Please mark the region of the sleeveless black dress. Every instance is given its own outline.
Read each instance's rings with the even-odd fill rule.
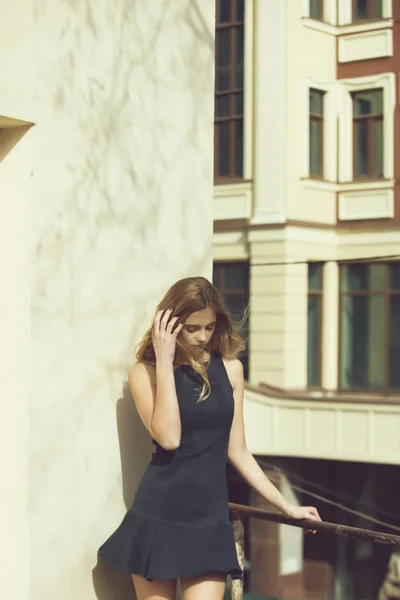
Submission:
[[[232,525],[229,519],[226,473],[227,450],[234,409],[234,402],[232,388],[221,356],[214,353],[209,360],[208,373],[211,386],[211,394],[205,401],[197,402],[203,382],[190,366],[182,366],[175,371],[175,383],[181,418],[181,443],[178,449],[171,451],[166,450],[153,440],[156,449],[137,490],[133,504],[116,530],[99,549],[99,553],[106,561],[122,570],[142,576],[149,580],[156,578],[176,579],[204,574],[211,571],[230,574],[233,579],[242,578],[242,572],[238,563]]]

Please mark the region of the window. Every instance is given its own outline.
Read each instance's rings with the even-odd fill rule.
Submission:
[[[384,264],[376,263],[374,264],[350,264],[342,265],[340,271],[340,388],[345,389],[361,389],[382,392],[400,390],[400,263]]]
[[[323,289],[322,280],[322,275],[323,265],[320,263],[310,263],[308,267],[308,329],[307,352],[307,387],[317,387],[321,386],[321,359],[322,337],[322,293]]]
[[[383,0],[353,0],[353,21],[361,21],[378,19],[383,18]]]
[[[233,320],[237,322],[241,320],[245,309],[249,302],[249,262],[230,262],[220,263],[218,262],[213,264],[213,282],[223,298],[225,306],[233,318]],[[249,353],[248,349],[249,319],[247,319],[243,326],[241,333],[246,342],[247,347],[240,357],[244,368],[244,376],[248,381],[249,371]]]
[[[244,76],[244,0],[216,0],[216,11],[215,102],[214,155],[214,176],[216,180],[237,179],[243,178],[243,118]]]
[[[383,89],[356,92],[352,95],[353,105],[353,152],[354,178],[371,177],[383,177]]]
[[[309,0],[309,14],[310,18],[318,20],[323,20],[323,0]]]
[[[310,177],[323,178],[323,139],[324,117],[323,110],[324,96],[324,92],[316,89],[310,89],[309,94],[309,173]]]

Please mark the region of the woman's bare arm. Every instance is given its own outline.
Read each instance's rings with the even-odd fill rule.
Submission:
[[[152,437],[163,447],[167,450],[173,450],[180,446],[181,425],[172,364],[168,365],[157,364],[157,368],[143,363],[135,363],[129,372],[128,381],[139,416]]]
[[[173,364],[175,352],[177,335],[181,331],[183,324],[177,324],[177,317],[170,319],[171,309],[167,311],[158,311],[153,326],[152,339],[156,357],[156,367],[142,363],[137,363],[132,367],[128,378],[133,397],[139,414],[144,424],[154,439],[167,450],[173,450],[179,447],[181,439],[181,423],[180,414],[176,391]]]

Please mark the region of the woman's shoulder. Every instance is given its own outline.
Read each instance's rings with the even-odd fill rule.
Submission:
[[[231,382],[233,388],[235,388],[237,384],[242,382],[244,378],[244,374],[243,365],[239,358],[235,358],[231,359],[221,356],[221,358],[224,364],[229,378]]]
[[[128,376],[128,380],[138,380],[148,379],[153,382],[155,382],[156,374],[156,366],[150,363],[143,361],[138,361],[132,365],[129,371]]]

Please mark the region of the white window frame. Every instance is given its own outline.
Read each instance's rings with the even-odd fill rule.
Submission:
[[[338,0],[338,25],[345,25],[353,23],[352,16],[352,0]],[[383,18],[388,19],[392,18],[392,0],[383,0]]]
[[[337,145],[338,141],[337,130],[337,87],[336,82],[324,82],[324,83],[307,78],[305,81],[303,99],[304,110],[303,114],[305,115],[303,130],[303,148],[305,149],[301,170],[301,174],[302,178],[318,181],[315,177],[310,177],[309,160],[310,143],[309,132],[310,121],[309,104],[309,95],[311,89],[315,89],[324,93],[323,102],[323,171],[321,181],[336,182],[337,172]]]
[[[339,182],[350,182],[354,181],[353,166],[353,103],[351,94],[359,91],[375,89],[383,89],[383,153],[383,179],[393,179],[394,175],[394,119],[395,97],[395,73],[387,73],[374,76],[370,76],[337,81],[341,89],[341,100],[339,108],[339,137],[340,141],[339,156]]]
[[[309,4],[309,0],[302,0],[302,16],[303,26],[325,33],[337,36],[345,34],[353,34],[378,30],[393,26],[392,0],[383,0],[383,15],[382,19],[370,20],[363,22],[352,22],[352,0],[337,0],[337,2],[330,0],[324,0],[323,15],[325,20],[321,21],[310,18]]]
[[[323,18],[322,23],[326,23],[336,25],[336,3],[329,0],[323,0],[322,4],[324,5],[322,10],[323,14]],[[310,0],[302,0],[303,4],[302,5],[302,16],[311,19],[310,12]],[[318,23],[320,21],[312,19]]]

